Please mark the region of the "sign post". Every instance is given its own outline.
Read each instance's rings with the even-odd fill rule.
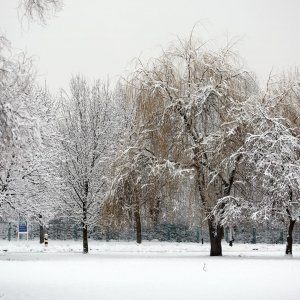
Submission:
[[[18,241],[20,238],[20,234],[26,234],[27,241],[28,239],[28,229],[27,222],[25,221],[21,221],[19,222],[18,231]]]

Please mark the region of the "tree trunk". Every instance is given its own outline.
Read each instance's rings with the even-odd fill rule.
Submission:
[[[136,235],[136,242],[139,244],[143,243],[142,242],[142,228],[141,224],[140,205],[140,196],[138,191],[136,187],[133,184],[133,210],[135,223]]]
[[[83,224],[83,252],[84,254],[88,253],[88,234],[87,225],[85,224]]]
[[[83,205],[83,220],[82,224],[83,232],[83,252],[84,254],[88,253],[88,236],[87,219],[87,201],[89,188],[89,184],[87,180],[84,184],[84,191],[85,197],[82,203]]]
[[[286,254],[292,255],[292,249],[293,239],[292,234],[293,236],[293,231],[296,220],[294,220],[290,219],[290,221],[288,231],[287,239],[286,250]]]
[[[140,213],[139,209],[136,208],[134,212],[135,223],[136,231],[136,242],[139,244],[143,243],[142,242],[142,229],[141,222]]]
[[[44,231],[44,227],[42,223],[42,216],[40,213],[39,216],[38,216],[40,220],[39,223],[41,224],[39,225],[40,231],[39,235],[40,237],[40,244],[44,243],[44,236],[45,232]]]
[[[40,235],[39,233],[40,239],[40,244],[44,243],[44,226],[40,224],[39,226],[40,228]]]
[[[215,219],[213,216],[209,216],[208,219],[209,234],[210,240],[210,256],[222,256],[222,250],[221,241],[223,237],[223,226],[217,225],[215,223]],[[206,188],[207,187],[205,178],[204,177],[204,173],[199,166],[200,165],[196,159],[195,158],[195,163],[197,174],[196,180],[200,196],[204,207],[208,207],[207,208],[209,214],[209,206],[207,200],[206,202],[207,197],[205,193],[203,192]],[[196,157],[199,150],[195,149],[194,150],[195,157]],[[227,193],[230,193],[230,188],[227,187]]]
[[[83,232],[83,252],[84,254],[88,253],[88,237],[87,220],[87,213],[86,202],[84,202],[83,205],[83,220],[82,224]]]
[[[223,227],[219,225],[216,225],[213,218],[209,218],[211,219],[208,219],[208,223],[210,239],[210,245],[211,247],[210,252],[210,256],[222,256],[222,249],[221,242],[223,235]]]

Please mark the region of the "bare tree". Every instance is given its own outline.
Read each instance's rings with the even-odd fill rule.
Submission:
[[[62,202],[61,206],[65,215],[68,215],[76,221],[81,223],[83,232],[83,252],[88,253],[88,227],[95,225],[98,221],[100,208],[106,196],[107,182],[110,172],[108,164],[113,155],[113,144],[116,137],[114,111],[112,99],[107,85],[98,81],[90,87],[85,79],[79,76],[75,76],[71,81],[70,85],[71,95],[65,94],[61,100],[61,111],[58,118],[57,129],[59,133],[58,140],[57,172],[61,178],[60,195]]]
[[[62,8],[62,4],[63,4],[62,0],[20,0],[19,3],[19,11],[20,9],[22,15],[26,17],[30,20],[39,21],[43,23],[46,23],[46,19],[53,15],[54,14]]]

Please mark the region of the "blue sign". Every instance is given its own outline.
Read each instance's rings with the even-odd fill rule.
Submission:
[[[27,224],[25,223],[20,223],[19,226],[19,233],[27,233]]]

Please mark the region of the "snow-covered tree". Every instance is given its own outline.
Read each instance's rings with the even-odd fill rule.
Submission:
[[[139,134],[139,156],[144,151],[153,163],[152,169],[156,169],[159,177],[159,170],[172,167],[176,174],[189,174],[196,183],[204,214],[207,218],[210,235],[211,249],[211,255],[222,255],[221,242],[223,231],[221,224],[216,222],[211,212],[218,199],[230,195],[234,182],[236,166],[239,162],[240,157],[231,155],[241,146],[240,140],[241,126],[239,115],[242,104],[250,98],[252,93],[256,88],[256,84],[249,74],[241,69],[237,58],[228,47],[218,52],[206,49],[205,45],[195,44],[191,38],[186,41],[180,41],[168,49],[157,59],[152,60],[146,66],[141,63],[129,82],[132,88],[129,97],[133,98],[137,106],[137,115],[135,125]]]
[[[100,208],[106,196],[109,174],[110,174],[109,163],[113,157],[114,143],[117,138],[116,125],[117,120],[114,116],[115,112],[114,105],[108,85],[97,81],[90,87],[85,79],[80,76],[76,76],[71,80],[70,87],[70,94],[63,94],[61,101],[61,106],[57,122],[58,138],[57,145],[58,149],[57,162],[57,173],[61,180],[61,184],[59,188],[60,197],[62,204],[63,214],[68,215],[76,221],[81,223],[83,231],[83,252],[88,253],[88,227],[95,225],[98,221]]]
[[[243,146],[234,155],[240,155],[241,159],[242,170],[239,177],[243,190],[238,191],[229,197],[220,199],[217,204],[213,213],[224,224],[230,224],[247,219],[253,222],[270,222],[274,224],[281,224],[287,220],[289,224],[286,253],[292,253],[292,233],[294,225],[300,214],[299,190],[300,182],[300,170],[299,157],[300,149],[299,130],[300,126],[298,114],[300,106],[300,96],[299,73],[295,71],[294,75],[269,80],[266,90],[259,93],[253,101],[246,103],[244,110],[245,138]]]
[[[261,180],[262,196],[259,200],[254,202],[257,210],[252,216],[254,218],[262,218],[276,222],[288,219],[289,225],[286,254],[292,253],[292,233],[295,222],[300,216],[299,188],[300,184],[300,139],[299,141],[300,127],[298,113],[300,106],[300,84],[299,73],[296,72],[291,78],[282,78],[277,81],[269,81],[267,90],[262,97],[260,110],[257,114],[257,121],[254,133],[249,136],[245,146],[245,150],[248,154],[248,158],[255,171],[253,175]]]
[[[0,108],[1,131],[0,140],[0,211],[1,219],[8,221],[16,221],[21,217],[30,221],[34,220],[40,222],[42,226],[49,221],[54,210],[53,187],[54,182],[50,166],[52,160],[49,145],[53,136],[53,118],[52,101],[48,92],[38,87],[35,82],[31,59],[26,57],[23,53],[16,53],[11,47],[8,41],[2,36],[0,58],[1,65],[0,78]]]
[[[34,93],[34,79],[31,60],[22,53],[14,53],[9,42],[5,37],[1,36],[0,39],[0,187],[1,195],[0,204],[3,212],[3,207],[8,207],[15,210],[16,206],[13,199],[16,197],[16,191],[13,185],[19,188],[16,180],[21,179],[24,175],[24,166],[30,159],[32,149],[38,142],[39,134],[32,109],[32,100]]]
[[[178,166],[157,156],[151,151],[151,147],[145,147],[144,138],[144,129],[135,126],[137,110],[135,103],[129,95],[132,91],[132,86],[124,85],[123,90],[128,93],[123,95],[119,102],[125,104],[126,109],[123,109],[123,120],[120,133],[121,140],[125,141],[118,148],[116,158],[113,164],[113,179],[110,196],[107,200],[102,212],[106,225],[117,230],[134,228],[136,232],[136,242],[141,244],[143,227],[149,230],[154,230],[158,226],[160,222],[174,222],[176,214],[180,215],[179,210],[186,211],[184,208],[186,204],[178,198],[180,183],[182,184],[182,176],[177,175],[188,172],[180,170]],[[155,139],[151,139],[149,143],[156,143]],[[182,204],[180,208],[179,201]]]

